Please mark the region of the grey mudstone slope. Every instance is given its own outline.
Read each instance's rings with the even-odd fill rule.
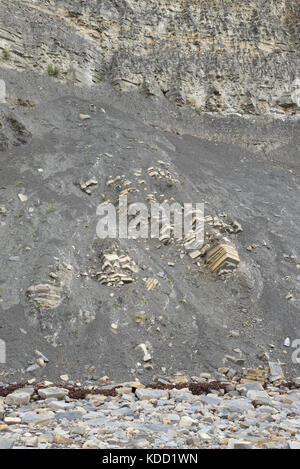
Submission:
[[[54,79],[11,71],[2,74],[7,84],[9,100],[20,96],[32,99],[36,105],[29,108],[11,104],[1,105],[2,116],[13,114],[31,136],[24,144],[16,146],[13,141],[1,154],[1,338],[6,340],[7,364],[1,366],[10,380],[34,374],[54,377],[66,372],[73,376],[111,376],[122,378],[159,373],[186,370],[191,374],[218,367],[226,354],[233,367],[263,363],[256,356],[266,352],[286,363],[287,370],[292,370],[291,347],[284,347],[285,338],[299,338],[299,208],[298,161],[299,135],[297,121],[244,120],[240,118],[199,116],[187,107],[179,111],[165,100],[147,99],[137,94],[119,95],[107,84],[95,85],[91,91],[60,83]],[[106,199],[117,204],[119,195],[126,187],[134,190],[128,193],[128,201],[173,200],[181,202],[206,202],[206,216],[218,216],[225,226],[213,228],[216,240],[223,229],[238,251],[242,263],[233,273],[217,276],[211,273],[201,256],[193,260],[178,242],[166,244],[157,240],[101,240],[96,237],[97,206]],[[103,256],[113,254],[127,260],[128,270],[111,266],[110,274],[104,268]],[[122,285],[110,281],[116,273],[131,278]],[[226,231],[233,220],[241,225],[243,232]],[[90,194],[80,187],[93,178],[98,182],[88,186]],[[80,120],[79,114],[90,115],[90,119]],[[264,150],[254,151],[256,141]],[[230,144],[229,126],[234,135]]]
[[[293,341],[300,338],[300,294],[299,155],[300,141],[297,84],[299,3],[295,1],[241,2],[200,2],[127,2],[11,1],[0,4],[0,79],[6,83],[6,95],[0,104],[0,338],[6,342],[6,364],[0,355],[0,381],[18,382],[35,377],[56,380],[67,373],[71,379],[96,379],[105,375],[116,379],[151,378],[183,371],[189,376],[227,366],[230,377],[245,367],[281,362],[287,377],[296,375],[298,365],[292,361]],[[120,193],[127,194],[129,202],[145,202],[149,208],[152,201],[205,202],[206,230],[205,245],[211,248],[224,236],[234,245],[240,260],[238,267],[216,276],[205,263],[205,252],[189,254],[181,243],[155,239],[101,240],[96,236],[97,206],[105,200],[117,204]]]

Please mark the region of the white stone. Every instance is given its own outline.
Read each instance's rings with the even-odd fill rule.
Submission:
[[[18,195],[18,196],[21,201],[22,202],[26,202],[28,199],[29,198],[25,195],[21,193],[19,194]]]
[[[6,417],[5,416],[4,421],[7,425],[13,425],[21,423],[21,418],[17,417]]]
[[[60,378],[61,380],[67,382],[69,380],[69,376],[67,375],[61,375]]]
[[[289,347],[290,347],[290,339],[291,338],[287,337],[284,342],[284,346]]]
[[[22,391],[17,391],[13,393],[6,396],[5,400],[5,404],[10,405],[15,405],[19,406],[21,405],[25,405],[29,404],[31,395],[30,393]]]
[[[197,423],[197,421],[193,419],[188,416],[183,416],[180,421],[179,424],[180,427],[189,428],[193,425]]]
[[[147,349],[145,344],[140,344],[136,347],[139,348],[143,351],[144,355],[143,359],[146,363],[146,361],[150,361],[152,358],[150,354]]]

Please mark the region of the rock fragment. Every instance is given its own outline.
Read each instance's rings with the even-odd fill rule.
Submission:
[[[90,187],[98,184],[98,182],[96,178],[91,178],[85,182],[80,184],[80,188],[85,192],[90,195],[91,194],[91,190],[88,188]]]
[[[101,272],[96,272],[96,277],[99,282],[104,285],[111,286],[121,286],[125,284],[134,282],[134,274],[138,273],[138,268],[135,262],[131,259],[129,255],[122,253],[113,252],[104,254],[102,258],[102,268]]]
[[[206,257],[206,262],[210,269],[212,273],[218,273],[221,268],[231,269],[235,269],[240,263],[240,259],[236,249],[234,245],[226,244],[220,244],[215,247],[209,251]]]
[[[43,398],[44,399],[52,398],[57,399],[64,399],[66,395],[67,396],[69,392],[67,389],[55,387],[47,387],[49,388],[39,389],[38,392],[39,396]]]
[[[143,360],[146,362],[151,360],[152,358],[150,354],[147,349],[146,345],[142,343],[137,346],[137,348],[139,348],[143,351],[144,355]]]
[[[27,290],[27,294],[31,302],[37,307],[45,308],[49,309],[53,309],[57,308],[60,304],[62,300],[61,293],[62,292],[61,288],[52,284],[39,284],[30,286]]]
[[[281,381],[284,379],[284,374],[282,368],[280,364],[275,362],[269,362],[270,381],[272,382]]]
[[[258,382],[262,384],[264,384],[267,376],[267,370],[258,368],[256,369],[248,369],[244,371],[244,379],[241,379],[241,384],[254,382]]]
[[[8,395],[5,399],[5,403],[8,405],[15,405],[17,406],[26,405],[30,402],[31,394],[28,392],[21,391],[17,391],[13,393]]]
[[[148,278],[146,281],[146,289],[149,291],[155,289],[159,283],[157,279],[153,278]]]
[[[167,391],[152,389],[136,389],[135,393],[139,400],[146,400],[159,399],[161,400],[165,399],[169,399],[169,394]]]
[[[26,194],[19,193],[18,196],[21,202],[26,202],[28,200],[28,196],[24,195]]]
[[[0,438],[0,450],[11,449],[13,447],[14,443],[14,439],[6,438]]]

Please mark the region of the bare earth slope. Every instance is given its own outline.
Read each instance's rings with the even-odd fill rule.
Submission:
[[[286,92],[290,103],[279,108],[268,96],[266,113],[282,113],[282,118],[274,119],[263,114],[243,116],[214,113],[200,115],[187,105],[175,106],[169,93],[143,92],[144,85],[121,94],[119,86],[95,78],[114,78],[105,50],[80,22],[56,8],[70,9],[69,2],[25,2],[9,1],[2,19],[0,46],[11,53],[1,61],[0,77],[7,85],[6,101],[0,105],[0,262],[0,338],[6,341],[7,363],[0,364],[3,380],[18,381],[33,375],[55,379],[65,372],[72,378],[88,379],[107,375],[115,379],[142,378],[149,381],[153,375],[169,375],[178,371],[191,375],[221,367],[226,354],[242,359],[235,368],[267,365],[259,356],[264,352],[284,363],[287,375],[297,373],[297,366],[291,362],[292,348],[283,345],[287,336],[292,341],[300,337],[299,182],[299,159],[300,137],[297,105],[291,101],[291,87]],[[206,267],[204,256],[193,261],[179,243],[164,244],[157,239],[102,241],[96,238],[97,206],[106,199],[117,204],[119,194],[130,187],[129,201],[152,201],[205,202],[206,216],[219,216],[215,226],[207,226],[208,237],[225,233],[236,246],[241,260],[240,267],[231,274],[216,277]],[[99,279],[105,253],[129,256],[134,265],[133,282],[118,287],[101,284]],[[279,59],[280,67],[293,72],[288,84],[296,77],[295,53],[284,50]],[[236,99],[221,106],[222,110],[261,112],[257,102],[252,110],[239,104]],[[59,79],[46,74],[50,62],[62,67]],[[117,7],[103,2],[103,16],[115,17]],[[50,360],[44,368],[36,365],[36,349]],[[97,180],[88,193],[79,186],[93,178]],[[145,361],[140,344],[145,344],[152,359]],[[153,290],[147,290],[147,279],[159,281]],[[272,82],[271,87],[278,98],[281,84]],[[238,233],[230,228],[236,220],[244,230]],[[201,102],[197,105],[208,111],[217,109]],[[293,29],[290,24],[289,44],[292,49]],[[166,62],[168,73],[179,83]],[[126,57],[130,61],[133,56],[127,48]],[[90,119],[80,119],[80,114],[89,115]],[[129,2],[124,13],[130,16]],[[94,61],[94,70],[87,65]],[[255,86],[251,73],[248,79]],[[295,2],[288,2],[296,10]]]

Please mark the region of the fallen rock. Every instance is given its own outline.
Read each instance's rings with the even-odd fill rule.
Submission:
[[[139,400],[147,400],[158,399],[162,400],[165,399],[169,399],[169,394],[167,391],[161,390],[150,389],[146,388],[148,389],[136,389],[135,393]]]
[[[43,425],[48,423],[54,419],[55,415],[53,412],[44,413],[30,412],[23,412],[25,413],[20,413],[19,423],[22,422],[22,424],[33,425]]]
[[[25,202],[29,199],[28,198],[25,194],[19,193],[18,196],[21,202]]]
[[[123,253],[118,254],[116,252],[112,253],[107,253],[103,255],[102,260],[102,268],[101,272],[97,272],[95,276],[101,284],[109,286],[116,285],[120,286],[125,284],[134,282],[133,274],[135,274],[138,272],[138,268],[135,262],[127,255]]]
[[[27,438],[25,442],[25,446],[30,447],[37,447],[38,445],[38,437],[30,437],[32,438]]]
[[[39,389],[38,392],[39,396],[45,399],[53,398],[56,399],[63,399],[67,396],[69,392],[67,389],[55,387],[47,387],[49,388]]]
[[[220,269],[225,267],[228,268],[232,267],[235,268],[239,265],[240,261],[239,255],[234,245],[226,244],[220,244],[215,247],[209,251],[206,257],[206,262],[210,269],[212,273],[219,273]]]
[[[275,362],[269,362],[270,382],[280,381],[284,379],[284,374],[282,368],[280,364]]]
[[[31,394],[27,392],[21,391],[17,391],[13,393],[8,395],[5,399],[5,404],[10,405],[16,405],[18,406],[25,405],[29,404],[31,396]]]
[[[12,448],[14,444],[14,440],[13,439],[5,438],[0,438],[0,450],[10,449]]]
[[[136,347],[139,348],[143,351],[144,355],[143,360],[144,361],[146,362],[151,360],[152,358],[150,354],[147,349],[146,345],[144,344],[140,344]]]
[[[62,300],[61,293],[61,288],[51,284],[39,284],[31,286],[27,289],[27,294],[30,300],[36,307],[41,308],[53,309],[57,308],[60,304]]]
[[[87,181],[83,183],[80,184],[80,188],[85,192],[90,195],[91,193],[90,189],[88,188],[91,186],[99,184],[96,178],[92,178]]]
[[[260,382],[258,383],[264,384],[266,379],[267,374],[267,370],[258,368],[256,369],[248,369],[243,372],[245,379],[241,379],[241,384],[253,382]]]
[[[4,422],[8,425],[13,425],[21,423],[21,418],[17,417],[10,417],[8,416],[4,418]]]
[[[228,444],[228,449],[250,449],[252,448],[252,444],[249,442],[241,440],[230,440]]]
[[[185,428],[189,428],[199,422],[197,422],[197,421],[188,416],[184,416],[180,419],[179,426]]]
[[[82,448],[85,449],[99,449],[99,441],[94,439],[90,439],[92,440],[88,440],[83,444]]]
[[[152,290],[156,288],[158,284],[159,283],[157,279],[153,278],[148,278],[146,281],[146,288],[148,291]]]

